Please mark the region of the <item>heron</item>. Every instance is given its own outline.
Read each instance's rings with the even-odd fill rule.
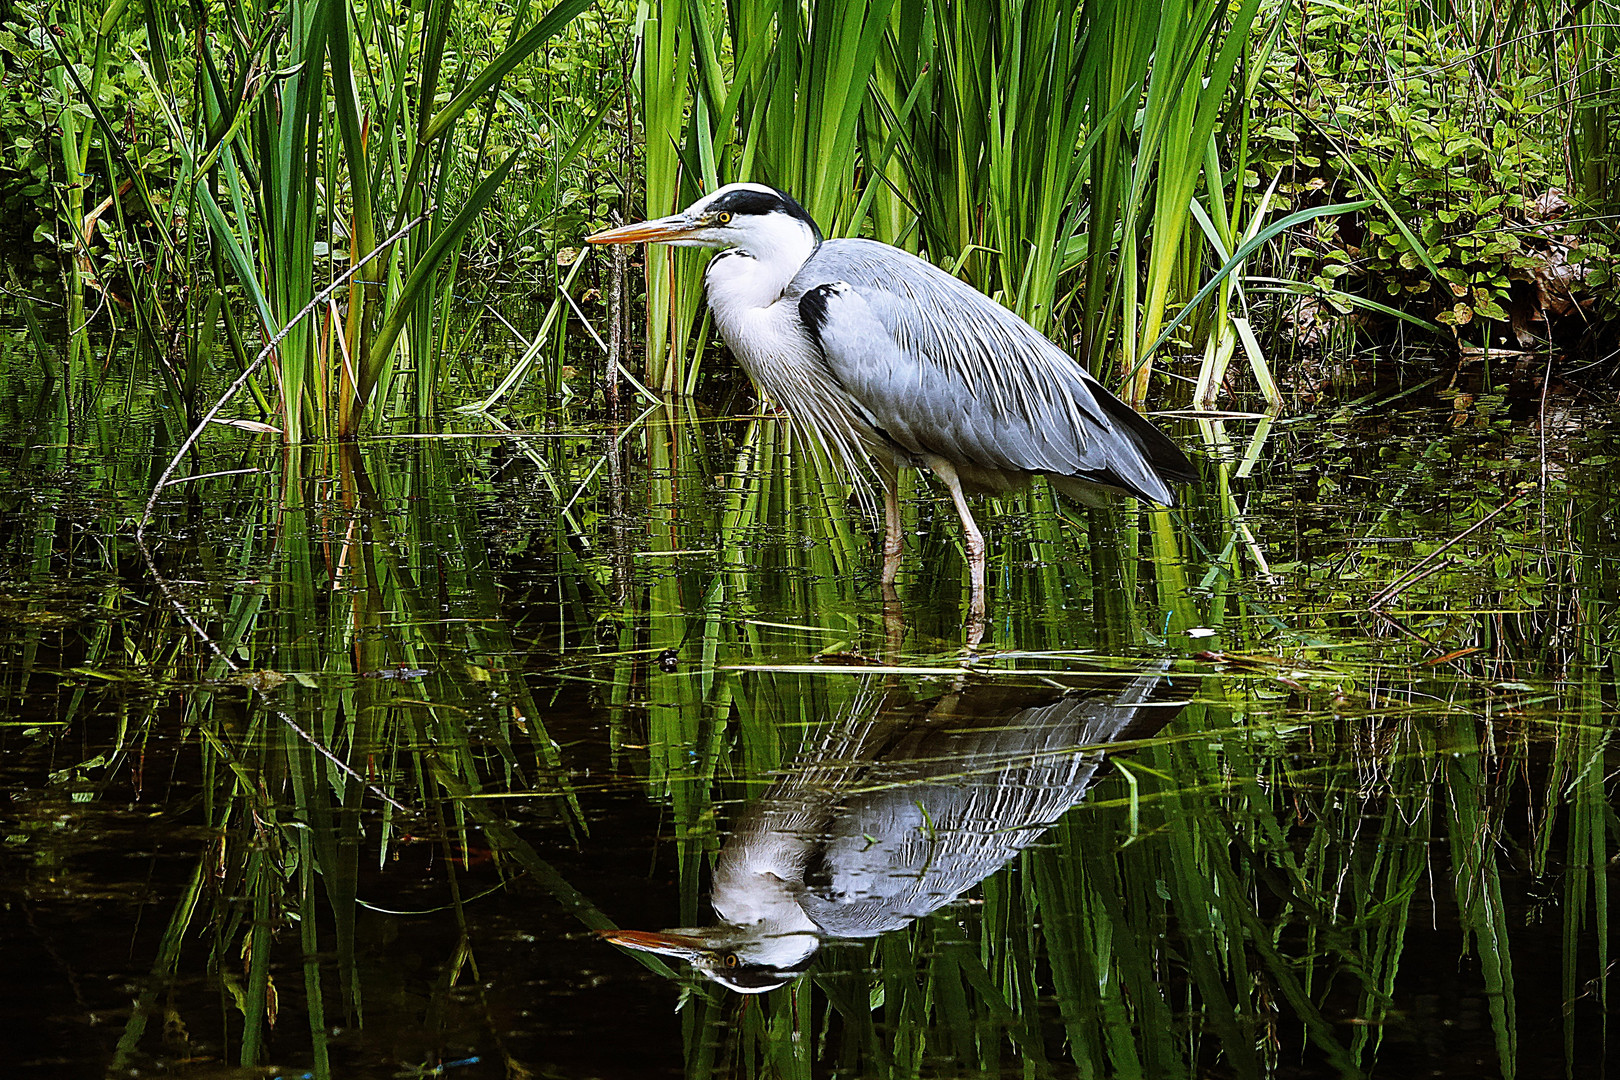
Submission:
[[[969,625],[984,626],[986,545],[965,497],[970,493],[1001,493],[1026,487],[1033,475],[1044,475],[1064,495],[1094,505],[1106,493],[1125,493],[1168,506],[1176,501],[1170,485],[1195,478],[1189,459],[1164,433],[1102,386],[1085,368],[1018,315],[922,258],[870,238],[824,239],[818,224],[792,196],[767,185],[743,181],[722,186],[674,215],[602,231],[586,238],[592,244],[652,243],[718,249],[705,271],[707,302],[721,337],[756,385],[822,445],[844,476],[865,477],[870,467],[884,490],[883,586],[891,593],[903,554],[898,477],[900,468],[927,468],[944,484],[960,517],[970,572]]]
[[[1074,686],[994,680],[973,684],[919,706],[897,690],[859,699],[843,721],[809,743],[784,776],[745,810],[714,864],[711,897],[718,925],[660,931],[605,931],[602,936],[619,946],[683,959],[704,977],[743,994],[762,993],[801,976],[825,939],[866,939],[899,928],[951,902],[1009,861],[1084,797],[1097,778],[1109,744],[1151,736],[1183,707],[1163,660],[1134,674]]]

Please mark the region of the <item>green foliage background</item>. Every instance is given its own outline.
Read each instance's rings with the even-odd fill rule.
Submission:
[[[0,226],[13,279],[46,322],[60,298],[66,334],[131,332],[191,416],[233,362],[238,368],[362,253],[420,211],[430,217],[378,263],[379,278],[293,331],[250,387],[260,417],[298,439],[360,430],[368,417],[424,417],[461,373],[443,362],[453,302],[538,295],[555,345],[536,359],[553,394],[567,381],[565,280],[583,234],[615,219],[665,212],[726,179],[762,178],[796,191],[830,232],[863,232],[919,251],[1002,299],[1144,403],[1200,405],[1249,388],[1280,404],[1279,384],[1298,379],[1299,348],[1419,329],[1435,344],[1595,348],[1612,307],[1614,7],[1410,3],[1193,2],[1155,13],[1107,0],[1081,5],[912,0],[794,6],[678,0],[560,4],[548,34],[508,62],[502,52],[548,15],[529,3],[295,3],[284,9],[116,0],[108,5],[25,0],[0,8]],[[649,253],[646,381],[654,390],[696,390],[706,352],[694,263]],[[599,319],[609,271],[593,263],[570,298]],[[305,56],[295,43],[335,18],[325,46]],[[1227,376],[1234,358],[1246,359],[1253,383]],[[69,377],[89,369],[80,347],[68,357]]]

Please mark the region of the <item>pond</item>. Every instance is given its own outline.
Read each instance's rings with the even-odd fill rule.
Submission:
[[[987,508],[992,620],[982,645],[963,647],[967,576],[949,500],[923,482],[910,488],[899,604],[878,587],[873,524],[779,417],[710,415],[687,401],[640,403],[612,428],[549,412],[521,427],[448,412],[435,427],[289,452],[269,436],[218,428],[159,495],[141,547],[135,526],[185,427],[133,383],[74,401],[15,358],[0,425],[0,1036],[9,1075],[24,1077],[793,1076],[1598,1076],[1606,1061],[1617,828],[1615,411],[1577,401],[1386,377],[1376,392],[1287,417],[1165,417],[1205,478],[1174,511],[1056,507],[1040,493]]]

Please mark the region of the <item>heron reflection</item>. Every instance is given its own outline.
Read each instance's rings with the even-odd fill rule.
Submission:
[[[864,696],[844,719],[809,741],[783,777],[747,808],[716,860],[710,901],[721,922],[713,927],[603,933],[616,945],[683,959],[705,976],[740,993],[758,993],[783,985],[804,973],[823,940],[867,938],[899,929],[949,903],[1004,865],[1079,801],[1096,780],[1111,744],[1148,737],[1164,726],[1182,707],[1164,663],[1139,674],[1082,683],[982,681],[921,704],[893,687]]]

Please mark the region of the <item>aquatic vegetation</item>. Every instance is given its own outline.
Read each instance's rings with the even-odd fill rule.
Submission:
[[[1525,433],[1500,400],[1443,401],[1404,412],[1377,400],[1294,424],[1204,420],[1216,481],[1177,517],[998,518],[990,649],[961,654],[962,577],[947,521],[916,505],[920,555],[903,568],[901,611],[885,611],[857,523],[777,417],[717,423],[686,407],[654,409],[616,431],[567,425],[540,437],[461,418],[440,435],[281,453],[270,437],[234,430],[204,444],[194,480],[159,499],[148,565],[128,533],[168,439],[158,387],[77,418],[39,377],[29,344],[6,338],[4,360],[34,388],[5,405],[0,511],[7,584],[0,599],[0,788],[6,791],[7,910],[5,957],[41,955],[30,1029],[92,1070],[291,1062],[318,1075],[375,1075],[480,1057],[534,1070],[588,1061],[592,1071],[935,1073],[939,1071],[1338,1076],[1476,1059],[1475,1075],[1515,1075],[1532,1055],[1580,1070],[1605,1058],[1613,843],[1614,521],[1604,497],[1610,436]],[[977,684],[1132,670],[1163,653],[1190,703],[1163,729],[1116,746],[1081,804],[963,898],[876,940],[824,946],[805,975],[747,1008],[610,948],[590,929],[703,923],[710,868],[744,811],[877,684],[926,701]],[[89,1010],[116,1018],[71,1043],[56,1036]]]
[[[1614,14],[1601,2],[1544,26],[1540,9],[1179,4],[997,5],[937,0],[795,5],[672,1],[638,8],[333,7],[16,6],[0,51],[37,94],[0,94],[0,127],[31,134],[0,146],[0,200],[42,228],[63,273],[62,311],[6,289],[0,436],[0,933],[11,1070],[114,1074],[392,1076],[503,1068],[508,1074],[1280,1076],[1590,1074],[1611,1057],[1617,609],[1614,415],[1544,380],[1534,400],[1504,394],[1496,371],[1377,362],[1382,380],[1335,404],[1290,402],[1271,324],[1305,300],[1496,338],[1530,257],[1580,236],[1578,307],[1610,288],[1598,231],[1525,233],[1519,215],[1563,169],[1572,206],[1602,207],[1613,186],[1607,130]],[[946,505],[906,487],[899,605],[882,601],[871,525],[785,416],[750,405],[699,314],[699,260],[648,260],[642,298],[631,267],[579,257],[562,242],[643,201],[656,215],[734,177],[766,177],[797,193],[832,232],[888,239],[970,279],[1152,404],[1284,401],[1297,415],[1200,412],[1162,420],[1203,457],[1204,482],[1172,513],[1011,501],[990,518],[990,621],[983,649],[963,651],[966,576]],[[969,687],[1138,672],[1148,665],[1190,690],[1168,726],[1112,746],[1080,803],[961,896],[876,939],[824,943],[803,974],[748,1006],[651,955],[617,951],[592,931],[704,923],[714,866],[754,800],[810,761],[830,724],[860,718],[873,687],[933,702]],[[176,457],[219,390],[290,324],[270,377]],[[487,319],[456,290],[514,266],[539,287]],[[380,271],[295,317],[369,249]],[[866,797],[903,804],[906,782],[881,778]]]

